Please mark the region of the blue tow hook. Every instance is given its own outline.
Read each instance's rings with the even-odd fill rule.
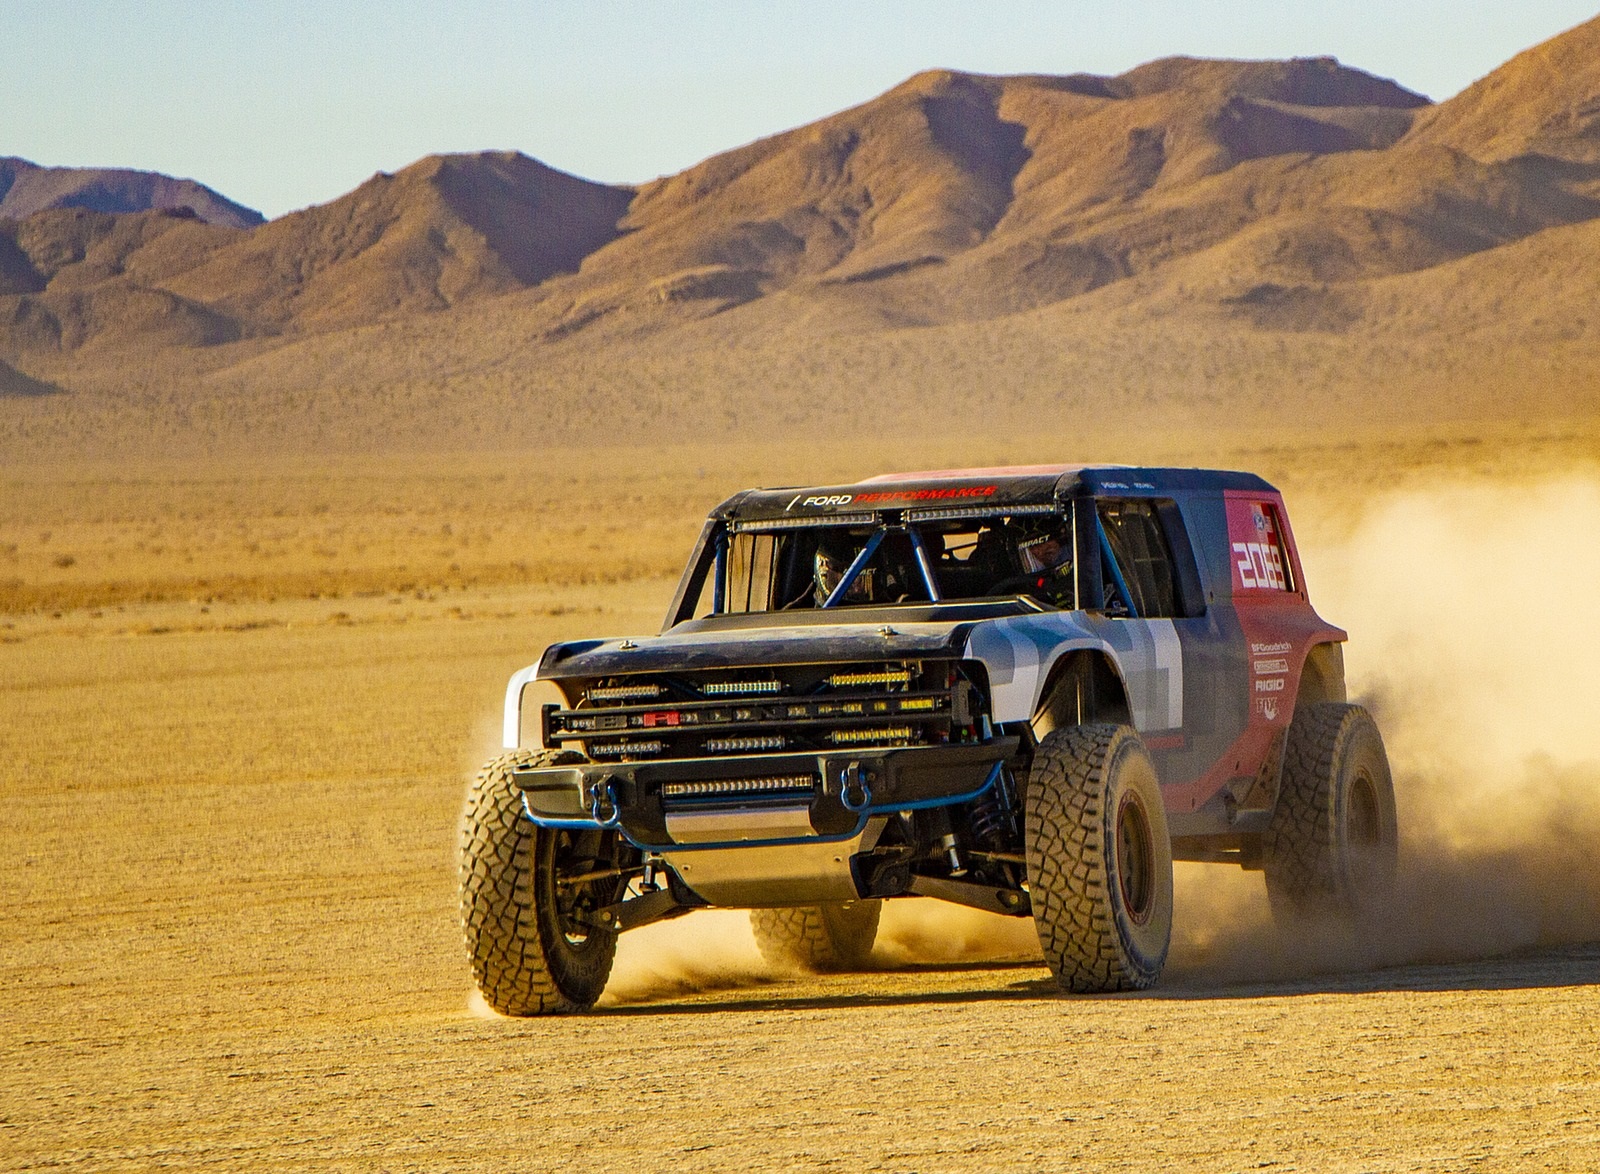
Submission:
[[[852,761],[840,771],[840,801],[845,808],[852,812],[861,812],[871,805],[873,796],[869,781],[862,775],[860,761]]]
[[[603,827],[611,828],[617,826],[620,820],[620,808],[614,790],[614,782],[608,778],[603,786],[592,786],[590,792],[590,813],[595,822]]]

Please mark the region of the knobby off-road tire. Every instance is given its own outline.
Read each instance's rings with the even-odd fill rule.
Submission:
[[[1392,890],[1397,862],[1397,825],[1392,778],[1381,736],[1370,714],[1359,706],[1327,701],[1298,708],[1289,729],[1278,802],[1265,840],[1265,878],[1275,916],[1282,919],[1329,914],[1351,918],[1371,913]]]
[[[461,920],[475,984],[488,1004],[503,1015],[524,1016],[585,1010],[597,1000],[608,979],[615,955],[616,934],[583,926],[563,916],[555,879],[562,858],[584,853],[597,856],[606,832],[541,828],[531,822],[523,809],[521,792],[512,785],[512,771],[519,766],[546,766],[583,761],[581,754],[556,751],[513,751],[491,761],[478,773],[467,798],[461,836],[460,873]],[[605,904],[611,896],[601,884],[564,890],[569,906],[575,893],[586,894],[591,903]]]
[[[751,911],[751,924],[756,942],[763,956],[774,965],[795,965],[818,972],[836,972],[862,968],[869,959],[878,929],[882,904],[881,900],[863,900],[802,907],[755,909]]]
[[[1038,745],[1028,780],[1026,808],[1026,857],[1033,914],[1045,960],[1061,985],[1071,992],[1092,993],[1149,988],[1159,979],[1169,948],[1173,913],[1172,853],[1165,811],[1154,769],[1138,733],[1126,725],[1094,724],[1053,730]]]

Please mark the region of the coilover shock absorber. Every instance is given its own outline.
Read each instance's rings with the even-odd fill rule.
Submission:
[[[1009,770],[1002,765],[995,783],[974,802],[968,825],[975,840],[984,847],[993,851],[1002,851],[1014,845],[1020,837],[1016,816],[1015,787]]]

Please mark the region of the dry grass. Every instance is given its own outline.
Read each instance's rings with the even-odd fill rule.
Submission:
[[[838,483],[888,469],[1071,460],[1218,465],[1258,470],[1291,495],[1313,499],[1296,515],[1302,529],[1322,523],[1312,502],[1350,491],[1391,488],[1466,475],[1516,476],[1600,457],[1600,437],[1585,428],[1501,428],[1393,432],[1328,442],[1288,432],[1238,435],[1224,444],[1200,435],[1102,435],[960,438],[721,448],[595,449],[556,462],[537,454],[473,453],[420,457],[258,460],[246,463],[131,462],[21,467],[0,474],[0,616],[179,602],[202,606],[246,601],[401,599],[504,587],[567,587],[675,577],[708,510],[735,490],[754,485]]]

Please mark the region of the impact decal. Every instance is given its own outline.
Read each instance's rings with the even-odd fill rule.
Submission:
[[[997,721],[1025,721],[1031,718],[1043,677],[1043,669],[1063,647],[1087,634],[1064,615],[999,620],[979,625],[969,638],[966,655],[984,662],[989,674],[993,718]]]
[[[1181,729],[1184,721],[1183,706],[1183,664],[1181,643],[1172,620],[1143,621],[1151,638],[1152,654],[1145,715],[1146,725],[1135,724],[1138,729]]]

